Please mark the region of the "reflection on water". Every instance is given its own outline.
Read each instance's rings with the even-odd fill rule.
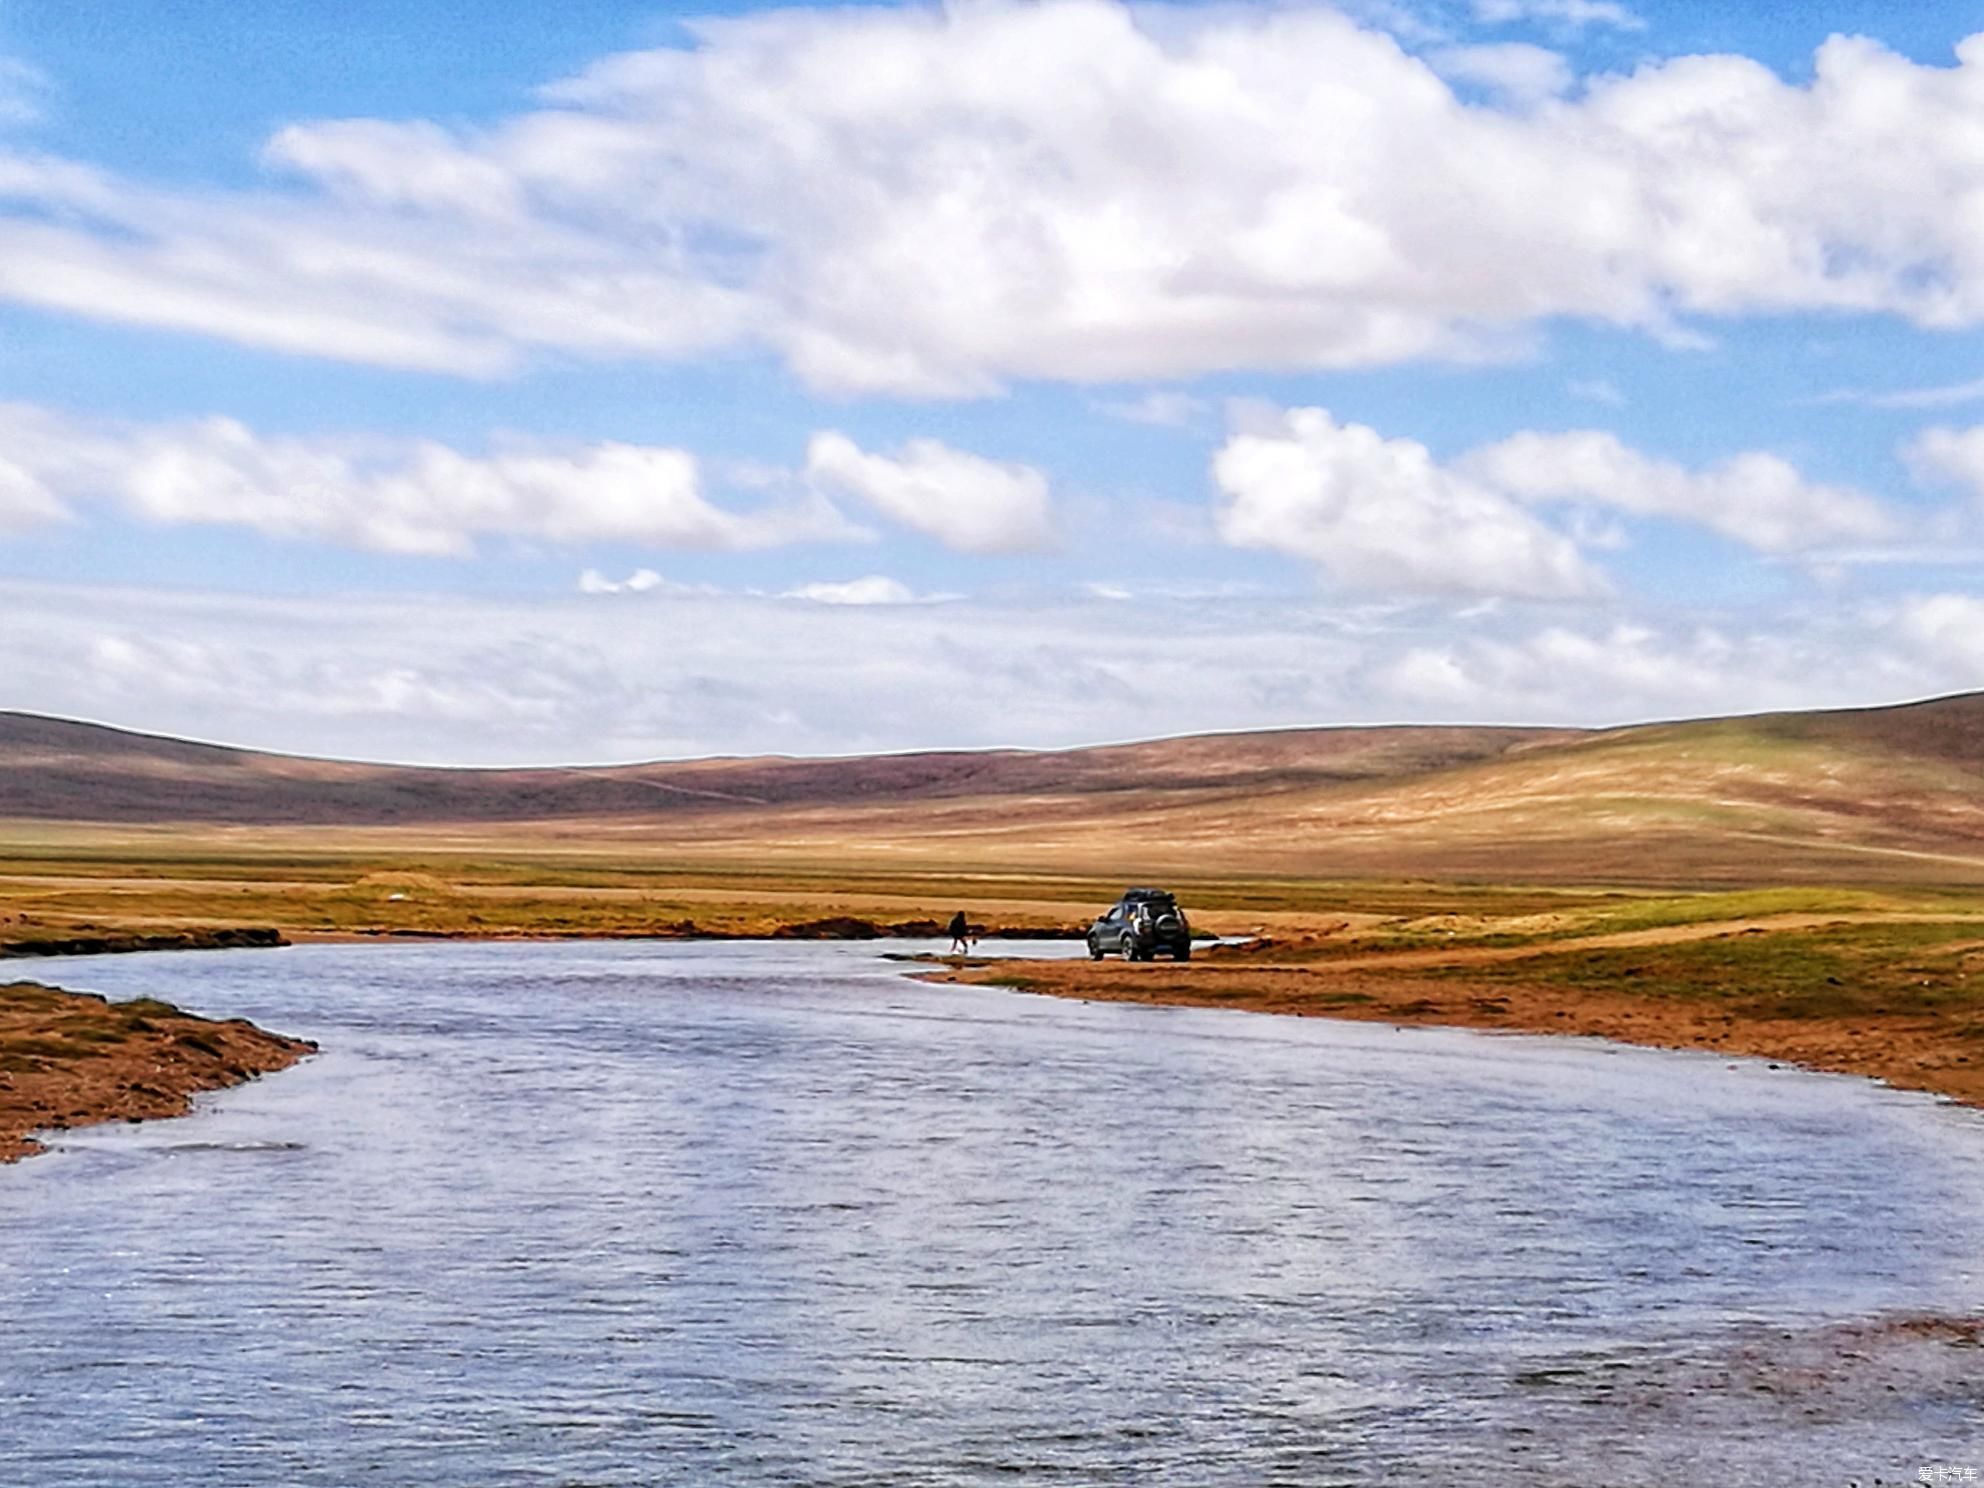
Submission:
[[[1722,1368],[1721,1354],[1877,1313],[1975,1310],[1984,1284],[1971,1269],[1984,1197],[1984,1124],[1972,1113],[1845,1080],[1585,1044],[1061,1001],[905,981],[864,946],[623,944],[340,947],[51,963],[40,975],[122,997],[147,993],[322,1041],[321,1059],[220,1098],[195,1120],[63,1133],[56,1153],[0,1174],[1,1481],[40,1484],[1240,1483],[1834,1483],[1961,1457],[1977,1414],[1899,1392],[1819,1406]]]

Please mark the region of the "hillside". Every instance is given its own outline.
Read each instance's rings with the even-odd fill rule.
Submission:
[[[1197,793],[1245,788],[1280,792],[1345,782],[1407,776],[1503,756],[1512,750],[1574,736],[1562,730],[1424,727],[1324,729],[1203,736],[1065,751],[954,751],[830,759],[746,758],[569,768],[451,769],[349,763],[260,753],[17,713],[0,713],[0,819],[130,824],[235,824],[348,828],[758,815],[777,808],[825,808],[935,800],[1102,796],[1126,792]]]
[[[159,738],[19,714],[0,714],[0,818],[12,840],[80,843],[111,834],[389,852],[587,852],[670,864],[874,871],[1339,878],[1414,877],[1548,883],[1984,882],[1984,694],[1893,707],[1658,724],[1603,731],[1446,727],[1340,728],[1203,736],[1078,750],[954,752],[838,759],[720,759],[589,768],[446,770],[302,759]]]

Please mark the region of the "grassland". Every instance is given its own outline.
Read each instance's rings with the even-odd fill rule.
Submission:
[[[969,972],[1054,992],[1582,1033],[1756,1054],[1873,1075],[1977,1101],[1973,941],[1984,942],[1984,695],[1886,709],[1719,720],[1610,730],[1350,729],[1212,736],[1092,750],[919,755],[842,760],[712,760],[592,769],[444,771],[292,759],[0,714],[0,945],[50,937],[260,926],[303,937],[761,935],[808,920],[941,921],[961,907],[981,924],[1042,931],[1082,925],[1128,883],[1162,882],[1182,895],[1200,927],[1258,944],[1183,966],[997,967]]]

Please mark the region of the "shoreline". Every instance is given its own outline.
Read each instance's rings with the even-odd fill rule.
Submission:
[[[1876,1080],[1893,1088],[1923,1092],[1972,1108],[1984,1108],[1984,1046],[1975,1027],[1908,1013],[1768,1016],[1713,1001],[1691,1003],[1637,993],[1627,981],[1608,989],[1568,988],[1541,975],[1524,980],[1523,961],[1544,962],[1550,951],[1497,957],[1514,975],[1471,976],[1468,962],[1449,958],[1428,966],[1413,956],[1345,958],[1345,964],[1277,962],[1266,952],[1237,947],[1187,964],[1125,965],[1119,962],[989,960],[921,973],[918,980],[1007,987],[1033,994],[1150,1005],[1224,1008],[1263,1014],[1479,1031],[1594,1038],[1650,1049],[1707,1053]]]
[[[1565,965],[1571,958],[1629,955],[1635,960],[1722,943],[1771,951],[1794,939],[1868,924],[1853,916],[1775,915],[1747,921],[1707,922],[1555,941],[1387,949],[1335,927],[1284,942],[1268,940],[1204,947],[1191,963],[1022,959],[932,957],[920,980],[1003,986],[1048,995],[1424,1026],[1597,1038],[1644,1047],[1746,1057],[1874,1080],[1984,1108],[1984,1021],[1954,1018],[1937,1005],[1865,1007],[1819,1015],[1786,999],[1738,1001],[1725,997],[1676,995],[1673,985],[1652,989],[1640,966]],[[758,933],[707,929],[685,920],[617,931],[382,927],[348,930],[195,927],[173,931],[115,931],[93,925],[0,944],[0,958],[192,949],[269,948],[301,943],[635,940],[701,942],[941,940],[944,929],[930,919],[884,922],[842,915],[809,920],[783,920]],[[1017,925],[977,926],[980,940],[1080,938],[1080,929]],[[1977,957],[1984,973],[1984,922],[1972,922],[1959,949]],[[1914,925],[1912,916],[1887,915],[1874,928]],[[1944,929],[1965,923],[1945,916]]]
[[[276,948],[290,944],[281,931],[270,927],[204,927],[173,931],[106,931],[86,933],[40,935],[0,942],[0,960],[174,951]]]
[[[167,931],[68,931],[0,941],[0,961],[190,950],[278,949],[300,944],[362,944],[383,941],[448,942],[538,942],[646,940],[699,943],[771,941],[878,941],[946,938],[943,926],[935,921],[881,922],[837,915],[823,919],[778,922],[765,930],[734,931],[696,925],[692,920],[616,929],[547,930],[541,929],[431,929],[399,926],[328,929],[257,927],[201,927]],[[974,926],[974,940],[1026,940],[1075,941],[1086,934],[1082,927]]]
[[[695,943],[830,941],[945,940],[946,929],[937,921],[880,922],[854,917],[836,916],[816,920],[779,922],[765,930],[729,930],[700,926],[691,921],[670,922],[648,927],[573,930],[441,929],[394,927],[326,930],[292,929],[285,932],[289,943],[357,944],[395,940],[447,942],[541,942],[646,940]],[[1086,935],[1084,927],[974,926],[974,940],[1022,940],[1079,941]]]
[[[232,1087],[288,1067],[319,1051],[316,1043],[272,1033],[242,1019],[211,1020],[148,997],[115,1004],[96,994],[74,992],[34,982],[0,984],[0,1164],[12,1163],[48,1150],[32,1134],[124,1120],[132,1123],[187,1115],[198,1094]]]

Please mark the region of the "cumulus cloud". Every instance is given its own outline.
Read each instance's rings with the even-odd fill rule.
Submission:
[[[430,440],[263,435],[227,417],[152,424],[76,418],[28,405],[0,405],[0,515],[45,519],[76,503],[104,499],[151,523],[240,525],[279,538],[309,539],[396,554],[459,555],[472,551],[479,537],[520,538],[560,543],[613,540],[656,546],[736,550],[847,536],[855,531],[816,493],[789,504],[739,513],[711,503],[701,491],[697,460],[683,450],[608,442],[568,450],[513,439],[487,455],[470,455]]]
[[[1276,550],[1311,559],[1342,585],[1407,595],[1449,594],[1526,599],[1589,598],[1607,591],[1583,550],[1625,546],[1628,535],[1599,515],[1608,511],[1694,523],[1768,554],[1796,553],[1897,535],[1902,525],[1885,506],[1857,490],[1807,481],[1789,461],[1752,450],[1695,470],[1647,455],[1600,431],[1548,434],[1525,431],[1442,464],[1421,443],[1335,420],[1326,410],[1238,406],[1236,431],[1213,459],[1219,535],[1230,544]],[[1926,436],[1910,452],[1917,467],[1968,480],[1984,495],[1984,428],[1971,440]],[[1534,507],[1569,506],[1560,527],[1548,524]]]
[[[1045,547],[1052,538],[1047,477],[1028,465],[998,462],[955,449],[931,439],[912,439],[894,456],[867,453],[837,431],[815,434],[808,446],[805,474],[818,490],[857,498],[891,519],[963,552],[1012,553]]]
[[[1469,454],[1460,464],[1469,474],[1524,501],[1580,501],[1642,515],[1669,517],[1700,524],[1764,552],[1784,552],[1891,535],[1896,524],[1876,501],[1852,489],[1807,482],[1789,462],[1765,452],[1745,452],[1696,471],[1634,451],[1609,432],[1582,431],[1560,434],[1522,433]]]
[[[1522,110],[1460,100],[1429,63],[1322,6],[1132,7],[1100,0],[789,10],[695,22],[687,45],[611,57],[540,93],[538,107],[480,126],[354,118],[293,124],[266,143],[267,187],[169,190],[49,156],[0,153],[0,297],[79,315],[211,334],[256,346],[388,365],[497,376],[540,356],[676,358],[737,345],[771,348],[817,388],[922,395],[981,395],[1017,378],[1144,382],[1240,368],[1332,368],[1505,354],[1545,319],[1569,316],[1675,336],[1677,318],[1814,310],[1891,313],[1928,327],[1984,324],[1984,183],[1974,142],[1984,128],[1984,37],[1962,44],[1953,67],[1920,65],[1864,38],[1832,38],[1796,82],[1737,55],[1667,58],[1550,100],[1563,78],[1545,53],[1473,50],[1447,62],[1518,90]],[[1476,0],[1482,20],[1632,26],[1632,14],[1609,0]]]
[[[1425,446],[1409,439],[1388,439],[1362,424],[1339,424],[1322,408],[1300,408],[1255,419],[1255,428],[1234,434],[1214,457],[1213,474],[1222,499],[1217,518],[1221,537],[1234,545],[1277,550],[1312,560],[1339,583],[1362,589],[1551,599],[1593,597],[1606,587],[1572,542],[1508,497],[1435,461]]]

